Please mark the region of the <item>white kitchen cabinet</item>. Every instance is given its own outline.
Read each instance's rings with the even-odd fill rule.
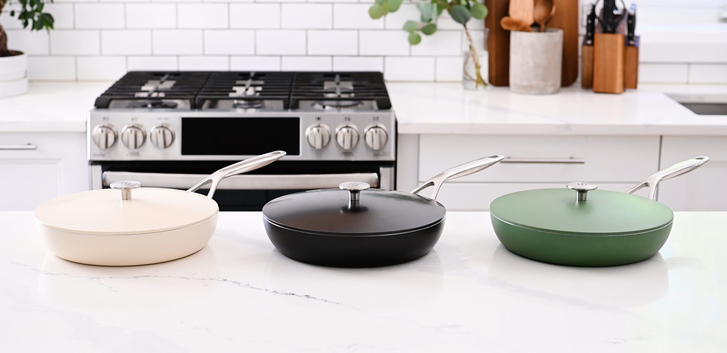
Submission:
[[[506,155],[511,163],[500,163],[482,172],[454,180],[444,186],[438,200],[450,210],[488,210],[490,202],[498,197],[509,193],[528,189],[565,187],[566,182],[585,181],[595,183],[603,190],[626,191],[639,181],[659,169],[660,136],[532,136],[484,135],[419,135],[418,182],[422,182],[448,168],[481,157],[494,154]],[[641,190],[638,195],[646,196],[646,190]],[[398,173],[411,174],[400,169]],[[430,191],[422,191],[426,197]]]
[[[88,168],[86,156],[86,133],[73,132],[75,133],[0,133],[0,182],[3,186],[0,190],[0,211],[32,210],[41,203],[61,195],[82,191],[89,189]],[[35,149],[18,150],[12,149],[18,145],[22,146],[33,145]]]
[[[693,172],[660,183],[658,195],[659,201],[667,205],[675,211],[727,211],[727,189],[724,185],[727,180],[727,137],[688,137],[665,136],[662,141],[661,168],[665,168],[683,160],[702,155],[710,157],[710,161]]]

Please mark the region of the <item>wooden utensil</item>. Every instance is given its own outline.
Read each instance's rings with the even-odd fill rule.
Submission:
[[[533,14],[534,4],[533,0],[511,0],[509,7],[509,17],[524,22],[527,26],[531,26],[533,23]]]
[[[547,23],[554,15],[556,10],[556,6],[554,5],[553,0],[535,0],[534,6],[533,15],[534,22],[539,25],[539,32],[544,32]]]
[[[506,30],[510,31],[514,31],[533,32],[532,28],[528,24],[523,21],[509,17],[503,17],[500,22],[501,26]]]

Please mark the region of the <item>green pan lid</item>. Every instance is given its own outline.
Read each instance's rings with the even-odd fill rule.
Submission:
[[[502,221],[518,227],[560,234],[601,236],[614,235],[624,235],[644,232],[661,228],[671,223],[673,219],[673,211],[663,204],[638,196],[619,192],[595,190],[596,185],[584,183],[571,183],[567,188],[530,190],[512,193],[498,198],[491,203],[490,211],[493,216]]]

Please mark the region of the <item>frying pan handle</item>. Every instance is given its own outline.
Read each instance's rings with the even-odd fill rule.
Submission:
[[[410,193],[417,194],[422,190],[430,186],[434,187],[431,197],[435,201],[442,184],[448,180],[461,177],[475,173],[485,169],[503,160],[506,156],[497,155],[487,156],[449,169],[435,176],[419,186]]]
[[[276,151],[250,158],[218,170],[186,191],[192,192],[209,183],[212,183],[209,191],[207,197],[212,198],[220,181],[227,177],[261,168],[281,158],[287,154],[283,151]]]
[[[670,167],[659,171],[651,175],[630,189],[627,193],[631,194],[644,187],[649,187],[649,194],[648,198],[655,201],[656,193],[656,188],[659,182],[663,180],[667,180],[687,173],[692,171],[709,161],[709,157],[703,156],[699,156],[688,160],[677,163]]]

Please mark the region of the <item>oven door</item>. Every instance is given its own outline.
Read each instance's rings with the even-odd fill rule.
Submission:
[[[394,166],[390,163],[365,163],[277,162],[261,169],[245,174],[228,177],[220,183],[214,197],[221,211],[260,211],[267,202],[275,198],[295,192],[326,188],[337,188],[340,183],[351,181],[368,182],[373,188],[394,189]],[[141,182],[143,187],[157,187],[181,189],[188,189],[216,170],[231,163],[227,161],[213,162],[202,161],[198,162],[108,162],[91,165],[91,181],[93,189],[108,188],[110,184],[117,181],[132,180]],[[198,192],[206,195],[209,185]]]

